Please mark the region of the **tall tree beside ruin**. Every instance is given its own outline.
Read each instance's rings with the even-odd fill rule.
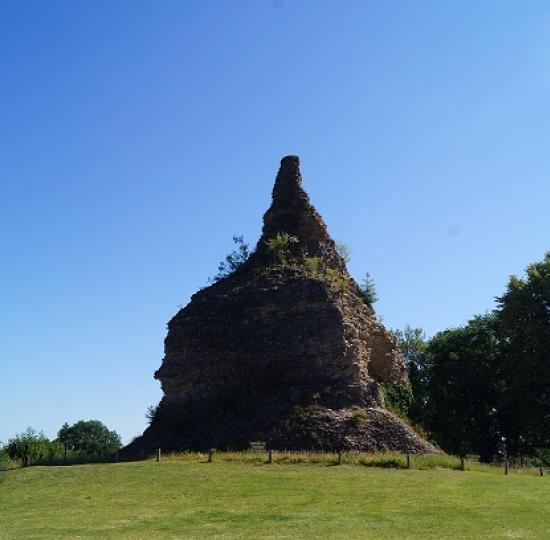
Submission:
[[[506,389],[502,401],[500,413],[509,453],[513,456],[523,452],[533,453],[538,448],[550,448],[550,253],[547,253],[542,261],[527,266],[525,277],[511,276],[505,294],[498,299],[499,308],[497,316],[505,347],[503,366]]]
[[[426,425],[436,440],[446,451],[461,455],[472,453],[479,454],[483,461],[490,461],[496,453],[500,435],[497,412],[500,395],[499,379],[500,348],[495,329],[493,316],[475,317],[464,327],[447,330],[437,334],[429,341],[423,366],[426,389],[426,398],[424,416]]]

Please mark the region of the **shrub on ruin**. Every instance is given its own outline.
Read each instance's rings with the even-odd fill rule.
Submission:
[[[351,252],[350,248],[343,242],[340,241],[336,242],[336,251],[339,256],[344,264],[348,264],[351,260]]]
[[[367,423],[368,417],[366,411],[363,409],[358,407],[354,407],[352,414],[349,420],[350,424],[356,428],[357,428]]]
[[[373,304],[379,300],[377,293],[374,280],[368,272],[367,272],[362,282],[361,281],[360,289],[362,293],[363,299],[369,304]]]
[[[321,257],[305,257],[303,260],[303,267],[306,275],[315,278],[320,278],[322,271],[322,261]]]
[[[157,416],[159,408],[159,405],[152,405],[148,407],[146,411],[145,416],[149,424],[152,424],[155,420]]]
[[[150,406],[146,413],[149,423],[155,422],[160,424],[165,428],[177,431],[185,428],[189,423],[190,417],[190,413],[186,404],[182,401],[178,400],[179,401],[163,402],[156,406]]]
[[[315,401],[308,405],[304,406],[298,405],[294,407],[292,414],[292,419],[300,421],[304,421],[313,416],[323,411],[324,409],[320,404]]]
[[[345,274],[340,271],[340,270],[328,267],[325,271],[324,277],[333,292],[342,294],[346,292],[348,288],[349,281]]]
[[[285,232],[278,232],[277,235],[266,241],[266,245],[273,255],[275,264],[282,266],[285,266],[291,262],[290,251],[291,246],[299,242],[298,238]]]
[[[218,281],[226,277],[234,272],[244,264],[250,255],[249,245],[244,240],[244,236],[233,235],[232,240],[236,247],[236,248],[227,255],[224,260],[219,263],[218,268],[218,274],[214,277],[214,281]]]

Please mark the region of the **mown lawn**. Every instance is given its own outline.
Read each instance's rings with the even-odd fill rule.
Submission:
[[[0,539],[34,538],[130,538],[134,539],[179,538],[423,538],[550,538],[550,478],[516,474],[506,477],[500,474],[455,471],[446,469],[418,470],[399,470],[372,468],[355,465],[329,466],[325,464],[265,464],[216,462],[212,464],[173,459],[157,464],[152,461],[50,467],[40,466],[0,473]]]

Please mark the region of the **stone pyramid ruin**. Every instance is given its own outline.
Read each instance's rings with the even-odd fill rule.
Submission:
[[[145,455],[160,447],[166,450],[245,449],[253,441],[264,441],[268,448],[323,451],[346,450],[376,451],[391,450],[413,453],[431,452],[436,450],[400,419],[385,408],[381,384],[407,383],[407,375],[399,349],[394,339],[378,321],[374,311],[349,273],[324,222],[303,189],[298,156],[288,156],[282,159],[273,191],[272,204],[264,215],[262,235],[250,257],[232,273],[194,294],[190,302],[170,320],[165,341],[165,355],[154,377],[160,381],[164,395],[159,405],[152,413],[152,422],[145,432],[125,449],[126,455]]]

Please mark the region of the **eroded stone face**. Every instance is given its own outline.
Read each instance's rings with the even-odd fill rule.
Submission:
[[[338,446],[365,450],[406,447],[407,451],[430,451],[435,450],[383,408],[384,402],[378,383],[405,383],[407,378],[401,355],[394,339],[377,320],[372,306],[366,304],[357,285],[348,273],[322,219],[303,190],[298,157],[288,156],[282,160],[273,192],[273,203],[265,214],[262,235],[250,259],[233,274],[194,295],[190,303],[169,322],[163,361],[155,376],[161,383],[164,395],[153,423],[128,451],[141,452],[150,446],[172,448],[245,448],[250,440],[261,440],[281,448],[325,449]],[[285,264],[278,262],[267,246],[267,241],[280,233],[285,233],[299,239],[290,245]],[[346,420],[355,408],[372,412],[360,426]],[[316,257],[315,270],[306,264]],[[384,421],[389,429],[384,436]]]
[[[191,304],[171,320],[165,344],[166,353],[162,366],[156,373],[168,398],[177,398],[214,396],[228,387],[239,388],[242,392],[261,400],[291,399],[308,400],[311,395],[325,390],[330,386],[340,386],[346,379],[341,313],[327,298],[326,290],[318,281],[297,281],[283,285],[252,280],[245,286],[229,281],[196,296]]]

